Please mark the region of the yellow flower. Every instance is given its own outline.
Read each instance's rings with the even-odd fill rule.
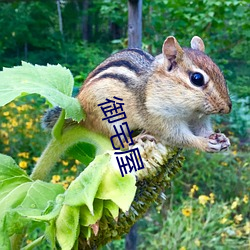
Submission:
[[[250,222],[249,221],[247,222],[246,223],[244,227],[244,231],[247,233],[245,234],[250,234]]]
[[[8,145],[9,145],[9,139],[8,138],[4,138],[3,140],[3,144]]]
[[[10,147],[5,147],[4,150],[4,152],[9,152],[10,151]]]
[[[210,203],[212,204],[216,201],[213,200],[215,200],[215,196],[214,193],[210,193],[209,195],[210,199]]]
[[[5,116],[9,116],[9,112],[8,111],[4,111],[6,112],[3,112],[4,117]]]
[[[243,200],[243,201],[246,205],[249,201],[249,199],[248,195],[244,195]]]
[[[17,154],[19,155],[17,156],[25,158],[29,158],[29,152],[21,152]]]
[[[189,207],[184,208],[182,210],[182,214],[187,217],[189,217],[192,213],[192,209]]]
[[[235,223],[238,224],[243,220],[243,218],[242,214],[238,214],[240,215],[235,215],[234,218]]]
[[[31,120],[27,122],[26,123],[26,127],[27,129],[31,129],[33,125],[33,121]]]
[[[221,162],[221,165],[226,167],[227,165],[228,167],[228,163],[226,162]]]
[[[8,105],[12,108],[15,108],[16,106],[16,104],[12,102],[13,103],[11,103]]]
[[[197,247],[200,247],[201,243],[199,239],[197,237],[197,240],[196,238],[194,242]]]
[[[67,176],[66,179],[67,182],[71,182],[76,178],[73,176]]]
[[[189,193],[189,196],[192,198],[195,192],[199,190],[199,187],[197,185],[193,185]]]
[[[232,151],[232,153],[234,156],[237,155],[237,150],[233,150],[235,151]]]
[[[179,250],[186,250],[186,247],[182,246]]]
[[[202,204],[204,206],[210,199],[208,196],[204,195],[200,195],[198,198],[200,204]]]
[[[66,161],[62,160],[62,164],[65,166],[68,166],[69,163]]]
[[[71,167],[71,171],[76,172],[77,172],[77,168],[76,165],[74,165]]]
[[[63,186],[66,191],[67,187],[68,189],[69,183],[65,182],[64,181]]]
[[[7,132],[3,130],[0,130],[0,133],[1,137],[8,138],[8,136],[9,136]]]
[[[54,183],[58,183],[59,182],[61,178],[60,175],[53,175],[52,178],[51,182]]]
[[[17,122],[14,118],[11,122],[12,127],[17,127],[18,125],[18,123]]]
[[[235,200],[232,204],[231,207],[231,209],[235,209],[239,204],[239,199],[237,196]]]
[[[223,217],[220,221],[220,224],[225,224],[226,223],[228,219],[224,217],[224,219]]]
[[[75,164],[79,165],[80,164],[82,163],[78,160],[75,160]]]
[[[22,169],[26,169],[28,167],[28,163],[25,161],[21,161],[20,163],[19,161],[19,165]]]
[[[32,157],[33,161],[36,162],[38,161],[39,157]]]

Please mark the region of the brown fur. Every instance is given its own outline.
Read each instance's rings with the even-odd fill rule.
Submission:
[[[115,96],[123,99],[124,107],[127,117],[126,122],[128,123],[130,130],[139,129],[145,130],[162,142],[168,144],[183,147],[195,147],[209,152],[220,151],[223,146],[221,142],[217,142],[216,147],[208,138],[213,132],[209,120],[208,115],[212,113],[226,113],[230,112],[231,104],[224,77],[218,67],[208,56],[203,53],[204,47],[203,41],[198,37],[193,37],[191,45],[197,49],[182,49],[174,37],[168,37],[163,45],[163,53],[155,58],[145,52],[138,50],[125,50],[113,55],[98,66],[87,78],[78,96],[78,98],[87,115],[84,125],[90,129],[104,134],[108,136],[114,135],[113,125],[120,125],[122,121],[111,124],[106,121],[102,121],[103,115],[101,108],[96,105],[105,102],[106,98],[112,99]],[[200,87],[195,86],[190,82],[189,72],[200,70],[206,74],[208,79],[204,86]]]

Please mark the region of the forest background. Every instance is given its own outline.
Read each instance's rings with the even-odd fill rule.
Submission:
[[[250,75],[249,71],[250,55],[250,1],[219,1],[213,0],[191,1],[143,0],[143,14],[142,45],[143,49],[155,55],[160,53],[162,44],[167,36],[174,35],[182,46],[188,47],[192,37],[197,34],[204,40],[207,54],[219,65],[225,75],[233,102],[233,110],[230,115],[214,118],[215,127],[230,136],[232,146],[230,151],[219,154],[207,154],[196,151],[184,151],[186,158],[183,169],[173,182],[171,189],[167,190],[165,202],[154,205],[146,215],[138,224],[138,234],[137,249],[146,249],[248,249],[250,242],[249,202],[250,181],[249,174],[250,166],[249,145],[250,115],[249,111],[250,101]],[[80,86],[91,70],[112,53],[127,47],[128,7],[127,1],[123,0],[114,1],[110,0],[17,1],[0,1],[0,68],[20,65],[22,60],[35,64],[61,64],[69,68],[74,76],[76,87]],[[28,105],[21,99],[5,107],[0,110],[0,152],[12,155],[22,168],[30,172],[30,167],[45,146],[48,137],[40,127],[40,119],[47,106],[38,96],[31,96]],[[50,181],[61,183],[66,187],[80,171],[81,165],[66,158],[58,163],[57,172],[53,173]],[[124,239],[105,246],[109,249],[124,249]],[[40,234],[35,229],[33,234]],[[33,241],[30,236],[26,241]]]

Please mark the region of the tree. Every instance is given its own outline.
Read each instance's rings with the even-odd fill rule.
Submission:
[[[128,21],[128,47],[131,48],[141,48],[142,46],[142,0],[129,0],[128,3],[128,16],[129,14]]]

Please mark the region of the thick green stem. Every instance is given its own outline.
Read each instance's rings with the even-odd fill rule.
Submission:
[[[92,144],[96,147],[96,155],[101,154],[107,150],[113,149],[110,140],[106,137],[91,131],[81,126],[73,126],[64,130],[60,138],[53,138],[49,143],[39,159],[30,177],[34,180],[40,179],[41,180],[45,180],[49,175],[49,174],[63,153],[71,146],[79,142],[84,142]]]

